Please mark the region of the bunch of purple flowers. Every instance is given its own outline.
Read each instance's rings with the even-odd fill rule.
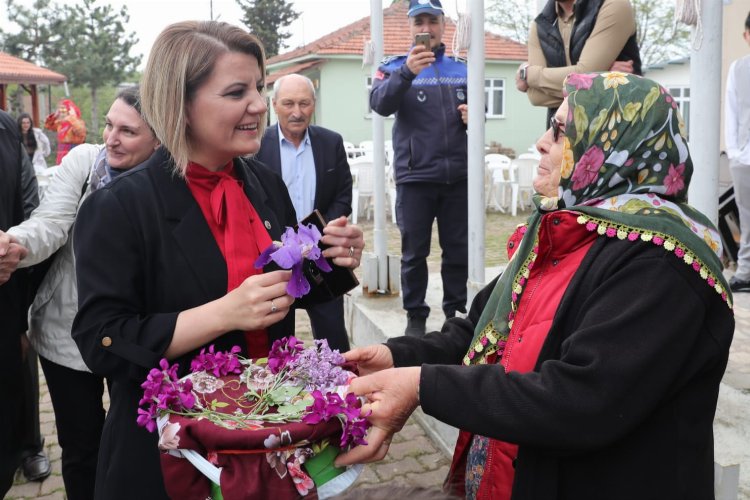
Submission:
[[[138,405],[146,408],[138,408],[138,416],[137,421],[138,425],[145,427],[150,433],[156,429],[156,419],[160,411],[168,411],[179,412],[193,407],[195,403],[195,397],[192,392],[192,380],[179,381],[177,376],[178,364],[170,365],[166,359],[161,359],[160,364],[160,369],[155,368],[150,371],[145,382],[141,386],[144,390],[144,394]]]
[[[361,401],[354,393],[347,393],[343,400],[337,392],[326,392],[325,396],[320,390],[315,390],[311,393],[314,399],[313,404],[306,408],[307,414],[301,419],[306,424],[316,424],[322,421],[327,421],[334,417],[340,419],[342,426],[342,433],[339,447],[344,450],[351,446],[366,445],[367,441],[364,438],[370,425],[366,418],[361,416]]]
[[[311,261],[322,271],[329,272],[333,269],[323,256],[318,244],[322,236],[318,228],[312,224],[299,225],[297,231],[288,226],[281,238],[281,243],[275,242],[262,252],[254,264],[258,270],[273,261],[282,268],[292,270],[292,276],[287,286],[287,292],[295,298],[299,298],[310,292],[310,284],[304,274],[303,269],[304,259]]]
[[[221,352],[215,353],[215,346],[210,345],[207,353],[205,348],[201,350],[200,354],[191,362],[191,372],[196,373],[202,371],[213,374],[216,377],[221,377],[230,374],[238,374],[242,372],[242,367],[239,359],[237,355],[241,350],[239,346],[233,346],[229,353]]]
[[[237,356],[241,349],[236,345],[228,352],[216,352],[213,345],[201,351],[191,364],[192,376],[178,380],[178,364],[170,365],[166,359],[160,360],[160,369],[152,369],[143,385],[144,395],[139,404],[137,423],[152,432],[156,429],[156,420],[160,413],[172,413],[189,416],[202,416],[219,425],[242,429],[246,421],[290,422],[297,421],[314,424],[337,417],[342,425],[341,449],[365,443],[364,437],[369,426],[367,420],[360,416],[361,402],[354,393],[344,393],[343,387],[348,384],[352,375],[341,367],[345,360],[338,350],[331,350],[326,340],[316,340],[314,346],[304,348],[303,343],[291,335],[274,342],[266,362],[260,360],[255,363]],[[199,399],[201,393],[210,393],[224,384],[220,377],[238,373],[241,381],[263,379],[263,384],[248,384],[246,393],[236,400],[238,410],[232,413],[217,412],[213,405]],[[303,386],[311,395],[302,397]]]

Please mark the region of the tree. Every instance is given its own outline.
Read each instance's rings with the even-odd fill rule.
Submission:
[[[236,0],[244,13],[242,21],[252,34],[258,37],[264,45],[266,56],[270,58],[276,55],[285,47],[284,41],[290,37],[291,33],[282,30],[287,27],[299,17],[300,13],[294,10],[290,2],[286,0]]]
[[[98,90],[105,86],[122,82],[127,76],[133,73],[140,62],[142,56],[131,56],[130,51],[138,40],[133,32],[127,33],[124,26],[130,21],[126,6],[116,12],[110,5],[96,7],[95,0],[86,0],[74,5],[66,4],[61,7],[48,0],[35,0],[33,8],[24,8],[15,4],[12,0],[7,0],[9,19],[21,29],[16,34],[3,33],[3,46],[9,53],[45,66],[67,76],[71,85],[87,87],[91,95],[91,114],[87,128],[98,132],[99,113],[98,108]]]
[[[18,26],[19,30],[15,33],[8,33],[0,30],[3,50],[12,55],[41,65],[45,65],[45,48],[56,43],[60,36],[53,32],[53,28],[57,23],[60,13],[58,8],[50,4],[50,0],[35,0],[31,8],[26,8],[15,3],[11,0],[6,1],[8,20]]]
[[[631,0],[636,15],[637,36],[643,67],[685,56],[689,50],[690,29],[685,25],[674,23],[674,4],[661,0]],[[530,22],[537,16],[536,0],[491,0],[487,9],[487,23],[501,34],[523,43],[527,43]]]
[[[81,4],[65,5],[62,9],[62,14],[52,29],[61,36],[59,41],[47,50],[47,57],[51,68],[66,75],[72,84],[88,87],[91,94],[91,111],[90,128],[98,131],[98,90],[104,86],[122,82],[129,74],[133,73],[140,62],[142,56],[131,56],[130,51],[138,40],[133,32],[126,33],[124,26],[130,21],[126,6],[116,12],[110,5],[94,6],[95,0],[83,0]]]

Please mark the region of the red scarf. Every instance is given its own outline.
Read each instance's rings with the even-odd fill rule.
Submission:
[[[227,292],[234,290],[248,277],[263,272],[254,268],[254,263],[262,251],[271,244],[272,240],[258,214],[243,191],[242,182],[235,177],[233,164],[231,160],[222,171],[213,172],[196,163],[189,162],[186,173],[189,189],[198,203],[227,264]],[[255,358],[267,356],[269,349],[267,332],[263,330],[245,332],[249,357]]]

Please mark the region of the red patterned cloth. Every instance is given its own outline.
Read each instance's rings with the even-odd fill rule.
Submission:
[[[221,427],[206,419],[190,418],[170,414],[167,422],[160,421],[160,450],[169,452],[161,455],[162,470],[166,489],[170,497],[185,500],[204,500],[210,495],[210,481],[186,459],[175,456],[175,449],[188,449],[196,451],[217,467],[222,468],[220,479],[222,494],[225,500],[255,499],[291,500],[301,498],[318,498],[312,478],[303,469],[304,462],[314,454],[312,445],[330,437],[332,443],[339,443],[342,426],[337,419],[312,425],[297,422],[284,424],[248,422],[250,428],[234,429]],[[207,405],[214,401],[227,404],[221,412],[229,414],[238,408],[236,402],[248,388],[235,376],[222,377],[218,388],[200,389],[200,384],[194,384],[194,389],[199,391],[201,403]]]

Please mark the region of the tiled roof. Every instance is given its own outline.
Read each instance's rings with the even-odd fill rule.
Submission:
[[[269,59],[268,64],[273,65],[286,61],[313,56],[336,55],[362,55],[365,42],[370,39],[370,17],[365,17],[318,39],[304,46]],[[412,43],[407,20],[407,2],[396,1],[383,11],[384,35],[384,53],[387,56],[407,53]],[[523,61],[527,60],[527,46],[503,36],[485,32],[485,60],[500,60]],[[443,39],[450,54],[450,45],[457,27],[452,19],[446,18],[446,27]]]
[[[285,67],[268,75],[265,82],[266,86],[270,86],[281,77],[289,74],[300,73],[304,70],[315,67],[321,64],[323,61],[319,59],[316,59],[298,64],[294,64]]]
[[[0,83],[48,84],[55,83],[61,83],[67,80],[66,76],[36,65],[3,52],[0,52]]]

